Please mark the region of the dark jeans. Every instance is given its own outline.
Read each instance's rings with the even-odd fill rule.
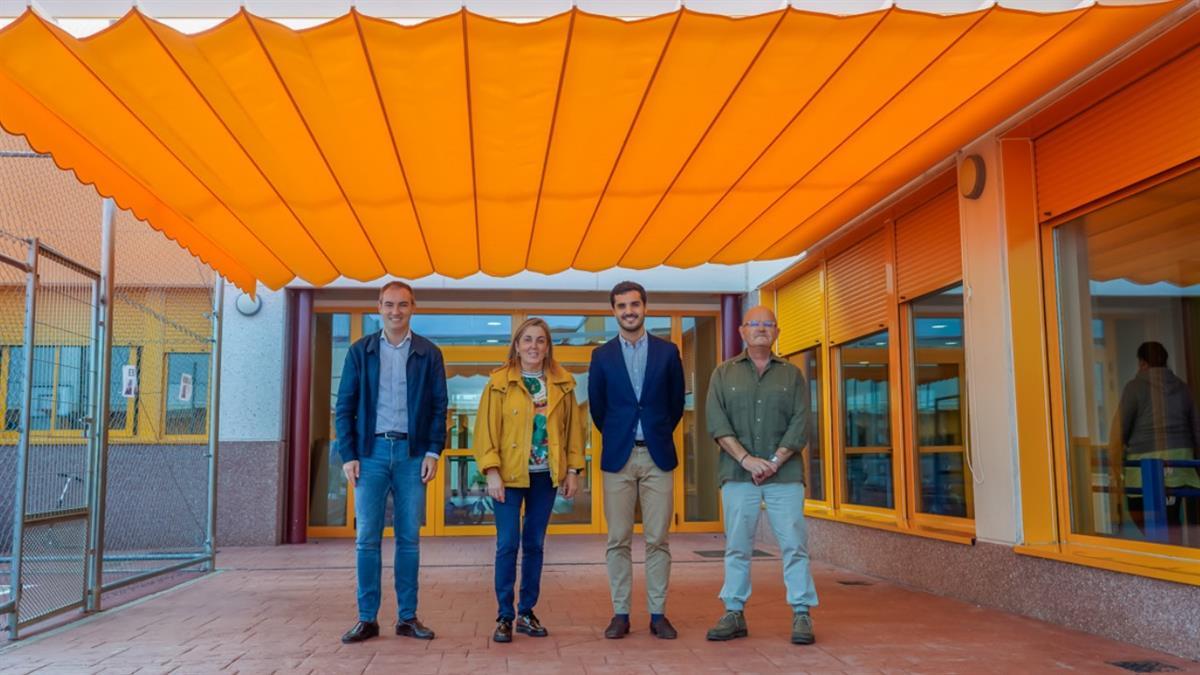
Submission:
[[[531,612],[538,601],[543,560],[543,546],[555,499],[556,491],[548,472],[531,472],[529,488],[505,488],[505,502],[494,502],[494,514],[497,531],[497,541],[495,563],[495,589],[498,605],[498,619],[513,620],[516,615],[513,610],[518,547],[522,550],[521,578],[519,611],[522,615]],[[523,522],[521,515],[522,503],[525,507]]]
[[[419,532],[425,507],[425,487],[420,476],[423,456],[409,457],[408,441],[391,441],[377,436],[374,443],[371,456],[360,458],[360,474],[355,487],[355,498],[357,570],[357,594],[359,621],[374,621],[381,603],[381,548],[388,493],[392,494],[395,549],[394,564],[394,583],[400,621],[416,617],[418,590],[419,551]]]

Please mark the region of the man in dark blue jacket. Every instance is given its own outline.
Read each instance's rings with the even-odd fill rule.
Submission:
[[[419,552],[419,531],[425,507],[425,485],[434,478],[446,437],[447,396],[444,363],[441,352],[432,342],[411,332],[410,321],[416,302],[411,286],[394,280],[381,289],[378,303],[383,330],[360,338],[348,351],[342,373],[335,412],[337,444],[346,477],[355,490],[358,623],[341,637],[344,643],[360,642],[379,635],[377,615],[381,599],[381,544],[388,493],[393,499],[395,552],[394,579],[398,608],[397,635],[429,640],[435,635],[417,619]]]
[[[630,631],[629,613],[632,597],[632,569],[631,546],[636,507],[640,499],[646,550],[646,580],[651,632],[662,639],[674,639],[678,634],[664,614],[671,562],[668,534],[673,515],[674,478],[672,473],[678,463],[673,435],[684,411],[684,378],[680,355],[674,344],[649,334],[645,329],[646,290],[636,282],[624,281],[610,291],[610,302],[619,326],[618,337],[593,350],[588,383],[590,412],[603,440],[601,463],[603,474],[604,508],[608,526],[607,564],[614,615],[604,634],[609,639],[619,639]]]

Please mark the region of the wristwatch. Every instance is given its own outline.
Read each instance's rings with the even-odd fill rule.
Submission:
[[[568,473],[572,474],[573,475],[580,475],[581,471],[580,469],[572,468],[568,468]]]
[[[777,467],[782,465],[782,462],[777,454],[773,454],[769,461]]]

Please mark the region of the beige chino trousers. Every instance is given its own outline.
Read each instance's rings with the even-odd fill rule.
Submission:
[[[629,460],[621,470],[615,473],[603,472],[604,510],[608,528],[606,560],[614,614],[629,614],[632,601],[632,562],[631,549],[636,507],[640,499],[646,551],[645,573],[648,607],[650,614],[664,614],[671,564],[668,535],[673,513],[673,473],[663,471],[656,465],[645,447],[635,446]]]

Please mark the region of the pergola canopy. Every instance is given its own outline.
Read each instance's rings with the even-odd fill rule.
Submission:
[[[409,27],[352,13],[299,32],[242,11],[210,31],[187,36],[134,10],[102,33],[78,40],[29,11],[0,31],[0,123],[247,290],[258,280],[275,289],[297,276],[318,286],[334,279],[485,274],[730,263],[795,255],[1178,6],[1180,2],[1127,6],[1093,6],[1055,14],[996,8],[948,16],[897,9],[843,17],[789,9],[737,19],[686,10],[630,22],[574,10],[533,23],[507,23],[465,11]]]

